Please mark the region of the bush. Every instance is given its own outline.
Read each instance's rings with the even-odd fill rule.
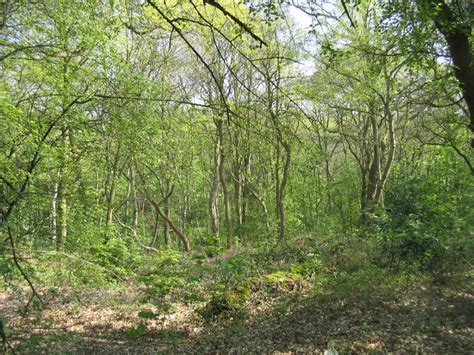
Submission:
[[[434,158],[440,160],[434,165],[436,169],[428,176],[405,176],[401,174],[393,180],[387,191],[386,198],[387,214],[380,219],[379,228],[382,251],[387,263],[392,267],[398,267],[403,263],[409,263],[416,266],[422,270],[431,272],[436,274],[450,272],[465,263],[468,255],[467,251],[472,247],[469,236],[472,223],[472,214],[464,207],[474,204],[470,176],[465,176],[464,170],[456,170],[451,161],[443,159],[441,155]]]
[[[183,286],[185,282],[186,273],[186,269],[184,264],[185,260],[181,253],[168,249],[158,253],[149,257],[146,264],[138,271],[139,275],[139,280],[143,282],[149,287],[146,291],[147,300],[150,299],[161,299],[177,288]]]
[[[112,238],[106,243],[98,243],[92,247],[91,254],[97,263],[107,269],[119,274],[126,275],[132,274],[136,266],[141,263],[141,257],[139,253],[135,253],[133,248],[132,250],[123,239],[116,238]]]
[[[34,275],[36,279],[45,285],[59,287],[69,286],[76,287],[86,286],[91,287],[99,287],[108,285],[115,280],[115,276],[105,268],[97,264],[92,264],[81,258],[77,258],[73,255],[69,256],[54,252],[42,256],[37,260]]]

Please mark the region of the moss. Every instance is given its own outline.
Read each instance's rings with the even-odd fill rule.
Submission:
[[[201,309],[197,312],[204,318],[207,319],[211,319],[218,316],[225,314],[229,316],[237,314],[243,312],[245,308],[245,304],[250,294],[250,289],[244,288],[239,288],[215,296]]]
[[[267,284],[278,286],[283,286],[289,284],[293,284],[302,280],[303,278],[301,274],[293,272],[287,272],[280,271],[269,274],[263,276],[263,277]]]
[[[197,312],[205,319],[210,319],[224,315],[233,316],[244,313],[247,302],[253,292],[261,289],[284,290],[292,290],[298,287],[304,279],[301,274],[292,272],[279,271],[267,275],[247,277],[230,290],[218,293],[202,308]]]

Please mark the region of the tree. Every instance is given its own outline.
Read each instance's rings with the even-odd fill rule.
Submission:
[[[474,129],[474,50],[472,45],[473,39],[473,4],[469,1],[420,0],[415,3],[399,0],[384,6],[387,26],[396,28],[398,33],[402,33],[402,49],[413,49],[425,54],[439,56],[437,45],[440,41],[438,37],[432,35],[432,27],[440,32],[444,40],[443,46],[447,44],[448,55],[452,63],[452,73],[457,80],[468,111],[470,122],[467,126],[472,134]],[[408,28],[408,31],[401,31],[401,27]],[[474,138],[470,146],[474,148]]]

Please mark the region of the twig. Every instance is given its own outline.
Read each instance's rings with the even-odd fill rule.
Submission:
[[[346,4],[344,0],[341,0],[342,5],[344,10],[344,12],[348,18],[352,27],[355,28],[356,28],[355,24],[347,8]]]
[[[252,31],[248,25],[247,25],[238,18],[229,12],[221,5],[216,1],[214,0],[204,0],[204,4],[207,4],[217,9],[223,13],[224,15],[228,17],[237,24],[246,32],[253,38],[261,44],[267,46],[267,43],[261,38]]]
[[[13,260],[18,270],[19,270],[23,277],[27,282],[33,294],[39,301],[43,307],[44,303],[42,299],[38,293],[37,292],[33,284],[21,266],[18,259],[17,252],[15,245],[15,244],[11,227],[8,222],[4,217],[3,220],[6,225],[8,233],[8,238],[4,241],[9,241],[10,243],[11,251]]]
[[[126,229],[131,232],[132,236],[132,237],[137,244],[143,249],[148,252],[154,253],[158,253],[160,251],[157,249],[146,245],[141,242],[137,235],[136,229],[129,226],[122,222],[114,212],[113,215],[117,223],[122,227]]]

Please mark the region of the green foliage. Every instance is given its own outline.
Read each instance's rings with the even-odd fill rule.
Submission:
[[[115,280],[115,276],[108,270],[100,265],[91,263],[83,260],[79,257],[62,255],[58,253],[53,252],[44,255],[38,258],[36,263],[34,277],[42,284],[57,287],[77,287],[79,288],[84,286],[89,287],[103,287],[108,285]]]
[[[5,317],[0,315],[0,320],[2,323],[3,327],[0,331],[1,332],[7,336],[13,334],[13,329],[8,326],[8,318]]]
[[[423,269],[435,273],[441,273],[452,272],[467,262],[472,250],[472,244],[467,237],[470,233],[472,214],[465,206],[472,204],[472,188],[469,182],[470,177],[463,173],[463,167],[458,167],[448,160],[446,152],[441,152],[435,157],[437,164],[429,176],[399,176],[396,182],[391,185],[387,195],[388,215],[378,221],[382,236],[381,238],[383,251],[387,256],[392,267],[396,267],[401,260],[410,260],[418,265]]]
[[[131,327],[127,328],[127,336],[129,336],[131,338],[136,339],[144,335],[147,331],[147,327],[144,323],[140,323],[135,327]]]
[[[150,310],[141,310],[138,314],[139,317],[145,319],[157,319],[159,315]]]
[[[145,292],[146,296],[146,299],[160,299],[167,295],[175,289],[184,285],[186,273],[184,267],[182,255],[175,251],[169,249],[169,250],[162,251],[151,257],[140,271],[139,274],[139,280],[145,283],[148,287]]]
[[[290,266],[290,272],[302,275],[306,277],[315,277],[321,272],[323,267],[323,263],[320,256],[316,253],[308,253],[305,257],[304,261],[301,263],[294,264]]]
[[[301,274],[294,272],[287,272],[279,271],[273,273],[264,275],[262,280],[265,285],[275,289],[294,289],[297,285],[302,279]]]
[[[114,237],[108,240],[107,243],[100,241],[92,246],[90,253],[98,264],[109,270],[122,275],[130,275],[141,263],[141,258],[139,253],[135,250],[129,247],[129,245],[122,239]]]
[[[0,252],[0,272],[1,276],[3,279],[4,283],[2,283],[2,285],[6,285],[11,283],[13,281],[14,277],[15,270],[15,266],[13,263],[13,261],[4,254],[5,249],[1,249]]]
[[[242,316],[245,312],[245,304],[249,297],[251,292],[251,284],[244,279],[252,270],[253,262],[239,255],[238,255],[218,262],[213,270],[213,283],[210,290],[211,294],[210,300],[205,305],[197,311],[204,319],[211,319],[215,317],[223,317]]]
[[[245,304],[250,294],[250,289],[243,287],[238,287],[237,289],[217,292],[206,305],[198,310],[198,314],[202,317],[207,320],[217,317],[229,317],[242,316],[245,312]]]
[[[227,280],[227,282],[235,283],[237,281],[241,280],[245,275],[251,265],[251,261],[250,261],[243,257],[239,255],[237,255],[222,261],[217,264],[217,270],[224,280]]]
[[[97,249],[92,250],[92,254],[97,256],[97,260],[101,262],[104,266],[107,265],[113,266],[122,265],[124,261],[129,253],[126,243],[122,240],[117,238],[111,238],[108,242],[98,243],[93,247]]]
[[[216,256],[225,250],[225,246],[223,240],[223,239],[218,236],[206,236],[204,237],[197,238],[195,239],[196,243],[196,246],[201,247],[204,252],[206,256],[211,258]]]
[[[329,6],[327,16],[309,31],[316,39],[314,73],[303,68],[307,42],[280,20],[278,1],[222,3],[245,21],[264,17],[268,22],[253,29],[269,44],[259,49],[243,29],[207,3],[172,1],[169,7],[156,2],[182,31],[169,32],[187,37],[203,58],[185,46],[175,47],[164,29],[169,25],[152,6],[133,6],[126,1],[61,1],[7,3],[0,26],[2,51],[0,70],[0,236],[15,242],[19,263],[46,299],[77,300],[61,294],[62,288],[104,288],[131,283],[137,290],[136,302],[145,308],[138,312],[139,323],[126,331],[133,340],[147,334],[147,322],[186,304],[206,320],[243,317],[255,297],[285,299],[304,293],[313,284],[316,297],[327,300],[386,299],[408,288],[467,272],[474,260],[474,194],[471,171],[472,154],[466,144],[471,135],[466,129],[469,119],[457,81],[448,62],[426,54],[444,52],[441,34],[433,31],[433,13],[412,1],[349,1],[349,11],[338,22],[343,9]],[[0,245],[0,271],[4,287],[23,298],[26,284],[12,259],[10,244]],[[215,191],[220,235],[210,235],[209,191]],[[230,230],[223,205],[228,199],[234,235],[232,248],[227,251],[225,233]],[[176,228],[188,236],[193,252],[185,255]],[[283,205],[286,237],[280,240],[277,231]],[[33,348],[57,339],[33,335]],[[172,220],[173,227],[165,241],[163,219]],[[431,318],[428,329],[440,326],[437,318]],[[464,14],[455,14],[465,25],[471,26]],[[359,221],[368,212],[372,225]],[[242,331],[241,321],[229,333]],[[283,301],[278,313],[289,310]],[[209,63],[213,75],[199,61]],[[348,14],[357,26],[347,24]],[[209,37],[209,27],[219,28]],[[371,325],[362,325],[367,333]]]

